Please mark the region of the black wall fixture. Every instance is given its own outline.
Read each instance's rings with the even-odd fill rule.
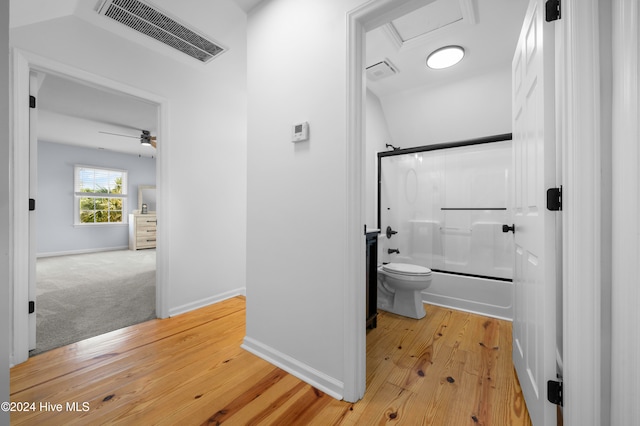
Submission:
[[[389,240],[393,235],[397,234],[397,231],[395,231],[390,227],[392,226],[387,226],[386,231],[386,236]]]

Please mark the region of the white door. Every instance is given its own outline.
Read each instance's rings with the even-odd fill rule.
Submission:
[[[36,345],[36,269],[37,251],[36,228],[36,211],[34,210],[29,212],[29,270],[28,274],[29,288],[28,292],[30,305],[30,310],[28,322],[29,332],[29,350],[35,349]],[[37,200],[37,156],[38,116],[36,108],[30,108],[29,117],[29,196],[30,200]],[[43,75],[32,71],[29,80],[29,94],[35,98],[37,107],[37,95]]]
[[[533,425],[556,425],[556,406],[547,401],[547,380],[556,380],[556,287],[555,216],[559,213],[546,210],[546,189],[555,186],[554,57],[554,24],[545,22],[544,9],[544,0],[531,0],[527,12],[512,64],[513,107],[514,204],[513,208],[515,229],[514,236],[515,246],[513,348],[513,360]]]

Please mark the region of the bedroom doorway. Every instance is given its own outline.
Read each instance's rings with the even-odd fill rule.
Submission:
[[[12,344],[13,352],[12,363],[16,364],[26,361],[29,356],[29,350],[35,346],[37,309],[36,298],[36,275],[35,270],[36,258],[37,230],[32,232],[30,222],[34,223],[38,216],[29,211],[26,204],[18,201],[28,198],[36,199],[30,182],[37,182],[37,168],[30,164],[30,149],[38,144],[30,141],[30,125],[38,121],[30,118],[31,111],[29,95],[33,94],[30,90],[38,91],[42,82],[36,78],[37,84],[32,86],[29,81],[35,76],[43,75],[66,79],[94,90],[101,90],[107,95],[128,97],[152,106],[157,127],[155,135],[158,141],[162,140],[161,134],[166,134],[167,108],[167,100],[149,92],[65,65],[15,48],[12,54],[14,79],[12,83],[13,97],[13,144],[15,169],[12,178],[14,182],[14,216],[24,219],[16,220],[15,235],[24,235],[25,238],[16,239],[13,244],[15,280],[14,291]],[[163,262],[163,252],[161,248],[156,250],[157,256],[155,286],[155,303],[152,303],[156,317],[166,317],[164,272],[167,262]],[[157,161],[158,165],[154,173],[155,181],[158,191],[157,215],[161,215],[163,211],[161,177],[167,166],[166,161]],[[127,235],[125,242],[109,246],[113,248],[128,249],[128,225],[122,223],[119,228]],[[154,161],[162,158],[162,144],[158,142]],[[64,209],[73,217],[73,203],[67,207],[63,202],[60,209]],[[102,121],[104,131],[110,131],[109,126],[119,124]],[[85,139],[98,140],[97,131]],[[161,225],[157,236],[161,244],[163,232]],[[122,137],[121,139],[140,144],[139,140]],[[66,226],[74,228],[79,225],[72,220]],[[74,254],[72,249],[62,249],[63,254]],[[149,180],[136,184],[149,185]],[[93,149],[97,152],[100,147],[94,145]],[[128,216],[130,209],[122,212]],[[136,205],[135,195],[132,205]],[[89,164],[96,166],[105,166],[98,164]],[[74,193],[73,188],[67,191]],[[30,216],[35,217],[32,222]],[[129,127],[138,127],[134,124]]]
[[[36,108],[30,108],[30,198],[37,200],[37,208],[30,213],[30,283],[35,278],[30,294],[35,303],[35,333],[30,332],[30,356],[72,343],[155,318],[155,241],[144,245],[145,249],[129,244],[129,221],[142,205],[139,188],[156,188],[155,146],[143,145],[140,135],[146,132],[156,138],[158,116],[157,105],[122,93],[118,93],[55,74],[31,71],[30,92],[36,99]],[[155,201],[150,215],[155,225]]]

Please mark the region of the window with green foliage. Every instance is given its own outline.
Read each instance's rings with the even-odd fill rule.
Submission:
[[[127,171],[98,168],[94,167],[75,166],[75,224],[95,224],[126,223],[127,213],[126,207],[127,195]]]

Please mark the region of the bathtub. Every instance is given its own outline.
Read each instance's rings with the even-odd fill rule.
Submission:
[[[513,286],[512,282],[452,274],[440,272],[432,272],[433,279],[430,287],[422,292],[423,303],[431,304],[468,312],[511,321],[513,320],[513,308],[512,304]]]
[[[378,153],[378,227],[384,231],[378,238],[378,261],[416,264],[433,270],[432,284],[422,294],[423,302],[507,320],[513,320],[512,298],[514,291],[512,282],[514,259],[513,234],[503,232],[502,225],[512,223],[510,192],[512,184],[512,146],[509,134],[471,140],[411,148]],[[387,237],[385,231],[388,226],[396,232]]]

